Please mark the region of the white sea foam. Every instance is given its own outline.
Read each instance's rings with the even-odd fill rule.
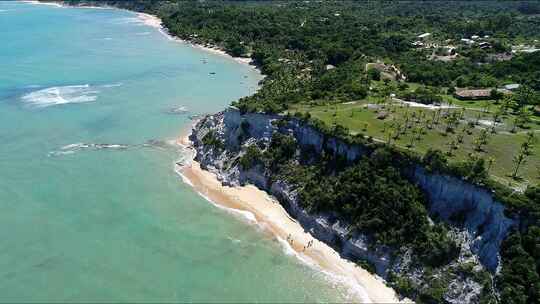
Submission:
[[[240,216],[242,218],[246,219],[250,222],[257,223],[257,221],[253,213],[252,213],[248,211],[240,210],[223,206],[214,202],[208,197],[202,193],[198,192],[199,195],[216,207],[225,211],[231,214]]]
[[[238,215],[252,223],[258,223],[254,214],[248,211],[231,208],[223,206],[217,203],[212,200],[207,196],[201,192],[197,191],[198,194],[213,205],[214,206],[227,212],[234,215]],[[178,165],[176,170],[175,171],[182,179],[187,184],[191,186],[193,186],[193,184],[182,174],[180,169]]]
[[[48,155],[49,157],[54,156],[59,156],[73,154],[76,152],[72,150],[68,150],[70,151],[53,151],[48,153]]]
[[[124,84],[120,82],[118,83],[114,83],[110,84],[102,85],[103,88],[110,88],[119,87],[123,85]]]
[[[69,144],[61,147],[58,151],[52,151],[48,153],[48,156],[60,156],[74,153],[83,150],[105,150],[103,149],[112,150],[127,150],[130,146],[122,144],[106,144],[84,143],[72,143],[74,144]]]
[[[52,87],[35,91],[22,96],[20,99],[30,107],[36,108],[40,108],[73,103],[83,103],[96,101],[99,91],[87,84],[85,85],[62,86],[56,87]]]
[[[311,258],[304,254],[298,252],[294,250],[290,244],[285,240],[278,236],[276,237],[286,255],[293,256],[305,265],[323,274],[328,281],[332,283],[336,283],[343,286],[346,286],[349,294],[347,296],[351,297],[351,296],[355,295],[361,299],[363,303],[370,303],[371,301],[366,291],[363,287],[353,280],[343,276],[337,275],[322,268],[315,263]]]
[[[188,108],[185,106],[175,106],[166,110],[166,113],[171,114],[184,114],[188,112]]]
[[[113,19],[113,23],[118,24],[129,24],[144,25],[144,21],[137,17],[126,17],[122,18],[118,18],[114,20]]]
[[[64,146],[59,149],[62,150],[76,150],[84,148],[88,148],[89,146],[88,144],[82,143],[75,143],[73,144],[69,144]]]
[[[33,84],[25,86],[25,88],[39,88],[43,86],[40,85]]]
[[[240,243],[243,242],[239,239],[236,239],[230,236],[227,236],[227,240],[228,238],[231,242],[236,243]]]
[[[308,256],[299,252],[295,251],[287,241],[276,235],[275,237],[282,246],[284,253],[290,256],[297,258],[300,262],[322,274],[327,281],[334,284],[344,286],[348,289],[345,295],[350,301],[361,299],[362,303],[372,303],[364,287],[359,284],[353,279],[338,275],[323,269]],[[216,207],[234,215],[239,215],[246,219],[257,227],[266,230],[266,223],[257,221],[257,220],[254,214],[248,211],[240,210],[223,206],[215,202],[201,192],[197,191],[199,195]],[[175,171],[187,185],[194,186],[187,177],[182,174],[180,165],[175,165]],[[229,237],[227,238],[234,242],[240,242],[240,240],[236,240]]]
[[[181,171],[181,170],[180,166],[176,166],[175,171],[181,178],[184,183],[192,187],[194,186],[191,182]]]
[[[61,8],[65,7],[61,4],[57,3],[42,2],[35,0],[26,0],[24,1],[19,1],[22,2],[31,4],[44,5],[52,6],[54,7]]]

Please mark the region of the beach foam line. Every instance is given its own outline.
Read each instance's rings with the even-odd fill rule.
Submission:
[[[144,24],[157,29],[163,35],[169,40],[185,44],[191,47],[196,48],[200,50],[214,54],[227,57],[236,61],[240,63],[245,64],[256,69],[258,68],[251,64],[252,59],[247,57],[235,57],[231,56],[224,51],[215,47],[209,47],[197,44],[181,39],[170,34],[167,29],[163,25],[162,20],[156,16],[144,13],[137,13],[137,16],[142,22]]]
[[[294,254],[301,261],[321,273],[332,283],[338,283],[348,290],[347,296],[351,298],[350,302],[377,303],[396,303],[400,302],[395,292],[385,284],[381,278],[368,272],[352,262],[344,259],[334,250],[324,243],[312,237],[300,224],[290,217],[281,205],[270,197],[267,193],[252,186],[235,187],[223,186],[213,173],[203,170],[196,161],[192,160],[190,164],[183,166],[181,171],[185,178],[189,179],[195,190],[217,207],[247,211],[253,214],[256,220],[255,225],[279,240],[289,236],[292,241],[290,245],[283,247],[287,254]],[[313,245],[307,249],[303,249],[309,241],[313,241]],[[182,143],[187,140],[183,138],[178,141]]]
[[[349,292],[349,296],[353,295],[358,298],[360,298],[360,303],[370,303],[371,301],[366,290],[360,285],[350,278],[340,275],[335,274],[322,268],[311,258],[307,255],[297,251],[291,246],[289,242],[278,236],[275,237],[281,245],[285,253],[286,254],[294,257],[300,261],[307,266],[312,268],[317,271],[321,272],[329,281],[333,283],[337,283],[347,288]]]
[[[182,173],[181,168],[179,165],[175,164],[175,168],[174,170],[181,178],[183,182],[191,187],[194,187],[193,183]]]
[[[371,299],[369,298],[368,294],[364,288],[347,277],[334,274],[322,268],[308,256],[296,251],[288,242],[278,235],[273,235],[280,245],[284,253],[295,258],[305,265],[319,272],[324,275],[326,279],[332,283],[336,283],[346,287],[349,293],[347,296],[352,299],[360,299],[361,303],[371,303]],[[239,216],[243,219],[247,219],[250,224],[253,224],[264,231],[271,233],[269,225],[264,222],[258,221],[254,213],[248,211],[225,206],[216,202],[200,191],[196,191],[196,193],[214,206],[230,214]],[[183,182],[192,187],[194,187],[193,183],[181,172],[182,168],[180,166],[176,165],[175,171],[181,178]]]
[[[258,223],[258,222],[254,214],[248,211],[232,208],[226,207],[215,202],[207,196],[201,192],[197,191],[198,194],[213,205],[219,209],[223,210],[233,215],[236,215],[253,223]]]

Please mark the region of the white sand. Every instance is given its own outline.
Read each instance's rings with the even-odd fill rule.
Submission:
[[[264,228],[268,232],[275,237],[298,257],[312,266],[347,284],[353,292],[351,301],[359,301],[365,303],[399,303],[396,293],[390,287],[386,286],[383,280],[377,276],[370,273],[353,263],[341,258],[339,254],[326,244],[315,239],[303,229],[301,225],[289,216],[283,207],[274,199],[265,192],[253,186],[233,187],[223,186],[213,173],[201,169],[199,164],[193,160],[177,168],[178,172],[187,183],[192,186],[204,197],[221,206],[243,212],[248,212],[252,214],[256,223]],[[185,147],[190,147],[190,142],[186,137],[178,141]],[[304,246],[313,239],[313,246],[304,250]],[[292,242],[285,241],[290,234]]]
[[[149,26],[157,28],[161,28],[162,26],[162,20],[159,18],[155,16],[149,14],[143,13],[137,13],[138,18],[144,22],[144,24]]]
[[[137,15],[144,23],[146,25],[156,28],[170,40],[176,41],[190,45],[192,47],[214,54],[228,57],[233,59],[238,62],[249,65],[253,67],[255,66],[251,65],[252,59],[247,57],[233,57],[228,54],[223,50],[216,47],[206,46],[195,44],[190,42],[171,35],[168,32],[162,25],[162,21],[159,17],[152,15],[144,13],[137,13]]]

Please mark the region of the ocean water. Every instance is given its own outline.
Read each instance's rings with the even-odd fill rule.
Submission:
[[[70,8],[0,1],[0,302],[64,301],[197,302],[294,302],[345,301],[350,296],[348,288],[306,265],[285,251],[277,240],[241,217],[212,206],[183,182],[174,171],[173,163],[183,155],[171,142],[190,126],[190,115],[220,111],[233,100],[254,92],[261,77],[255,70],[225,57],[208,53],[168,39],[156,29],[142,24],[133,13],[117,10]]]

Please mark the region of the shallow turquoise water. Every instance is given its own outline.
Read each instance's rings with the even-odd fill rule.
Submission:
[[[278,242],[244,220],[212,206],[181,181],[172,168],[181,152],[165,143],[175,138],[189,125],[188,115],[219,111],[236,98],[252,93],[261,77],[256,71],[225,57],[210,54],[167,39],[158,30],[141,24],[133,13],[117,10],[73,9],[0,1],[0,152],[0,302],[54,301],[171,301],[288,302],[339,301],[347,299],[347,292],[323,275],[284,253]],[[166,114],[167,109],[184,105],[190,113],[176,115]],[[147,140],[159,140],[159,146],[142,146]],[[113,149],[119,146],[97,146],[92,144],[117,144],[126,149]]]

